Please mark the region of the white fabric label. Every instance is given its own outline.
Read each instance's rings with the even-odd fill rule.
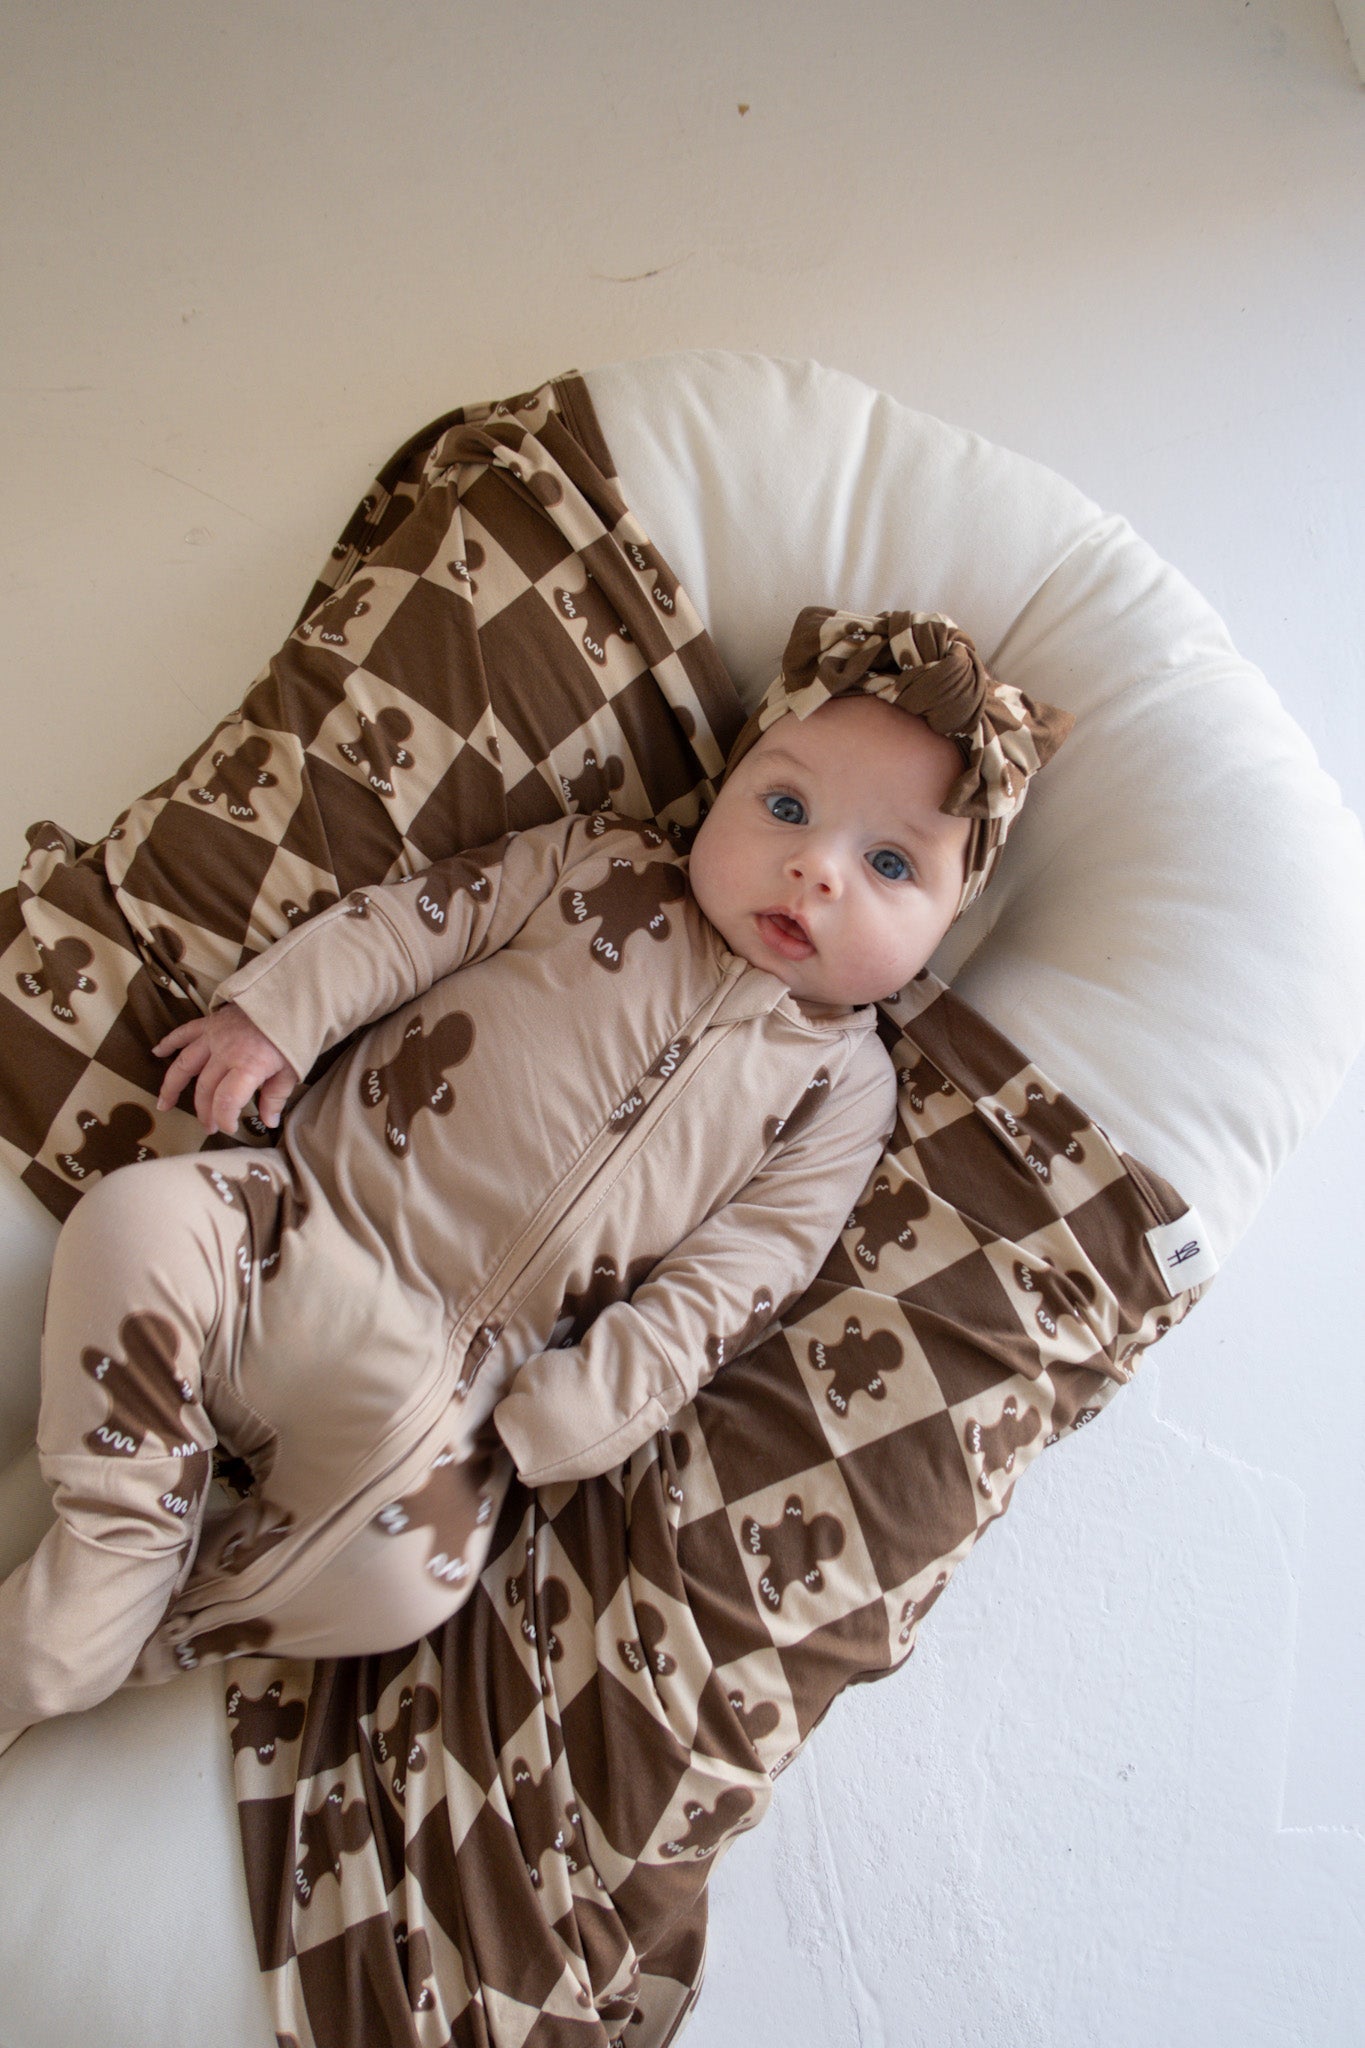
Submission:
[[[1163,1276],[1170,1297],[1174,1298],[1187,1289],[1208,1283],[1218,1271],[1218,1262],[1209,1244],[1198,1212],[1191,1208],[1175,1222],[1157,1227],[1146,1233],[1146,1241]]]

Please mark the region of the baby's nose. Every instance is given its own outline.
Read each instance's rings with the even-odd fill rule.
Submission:
[[[839,873],[837,861],[830,852],[815,845],[810,845],[799,853],[794,853],[788,862],[788,871],[792,878],[828,896],[837,895],[839,887]]]

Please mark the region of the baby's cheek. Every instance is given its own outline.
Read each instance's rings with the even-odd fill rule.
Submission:
[[[879,967],[886,978],[888,991],[901,988],[926,964],[941,936],[939,922],[936,916],[924,914],[924,906],[917,904],[911,914],[902,916],[893,928],[883,932],[878,958]]]
[[[727,940],[733,942],[750,885],[752,862],[742,836],[728,829],[725,820],[714,811],[704,823],[693,848],[689,863],[689,882],[699,909]]]

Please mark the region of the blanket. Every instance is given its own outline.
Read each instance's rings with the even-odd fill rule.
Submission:
[[[251,1915],[281,2043],[664,2048],[693,2008],[704,1959],[707,1878],[727,1844],[762,1819],[775,1781],[845,1686],[899,1670],[952,1573],[1042,1450],[1090,1422],[1199,1293],[1179,1285],[1179,1200],[955,994],[925,973],[881,1017],[901,1086],[897,1128],[825,1269],[782,1326],[730,1361],[676,1423],[600,1480],[507,1494],[476,1593],[444,1629],[401,1653],[316,1665],[252,1655],[250,1636],[212,1646],[222,1657]],[[548,817],[610,805],[687,839],[744,719],[732,685],[692,603],[625,504],[585,386],[571,375],[505,402],[451,412],[398,451],[360,503],[284,647],[203,747],[89,847],[51,823],[34,827],[19,887],[0,901],[0,1152],[59,1216],[95,1178],[131,1160],[198,1147],[203,1131],[185,1111],[158,1113],[152,1044],[273,938],[343,894]]]

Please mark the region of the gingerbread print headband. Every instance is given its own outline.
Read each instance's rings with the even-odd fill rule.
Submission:
[[[739,735],[726,766],[729,772],[769,726],[788,713],[805,718],[834,697],[859,691],[919,716],[958,746],[965,765],[942,806],[943,813],[971,819],[964,885],[955,916],[978,896],[992,875],[1009,830],[1022,808],[1032,777],[1055,754],[1075,723],[1071,715],[996,680],[984,666],[970,637],[943,615],[898,611],[869,615],[809,606],[799,613],[782,659],[782,670]]]

